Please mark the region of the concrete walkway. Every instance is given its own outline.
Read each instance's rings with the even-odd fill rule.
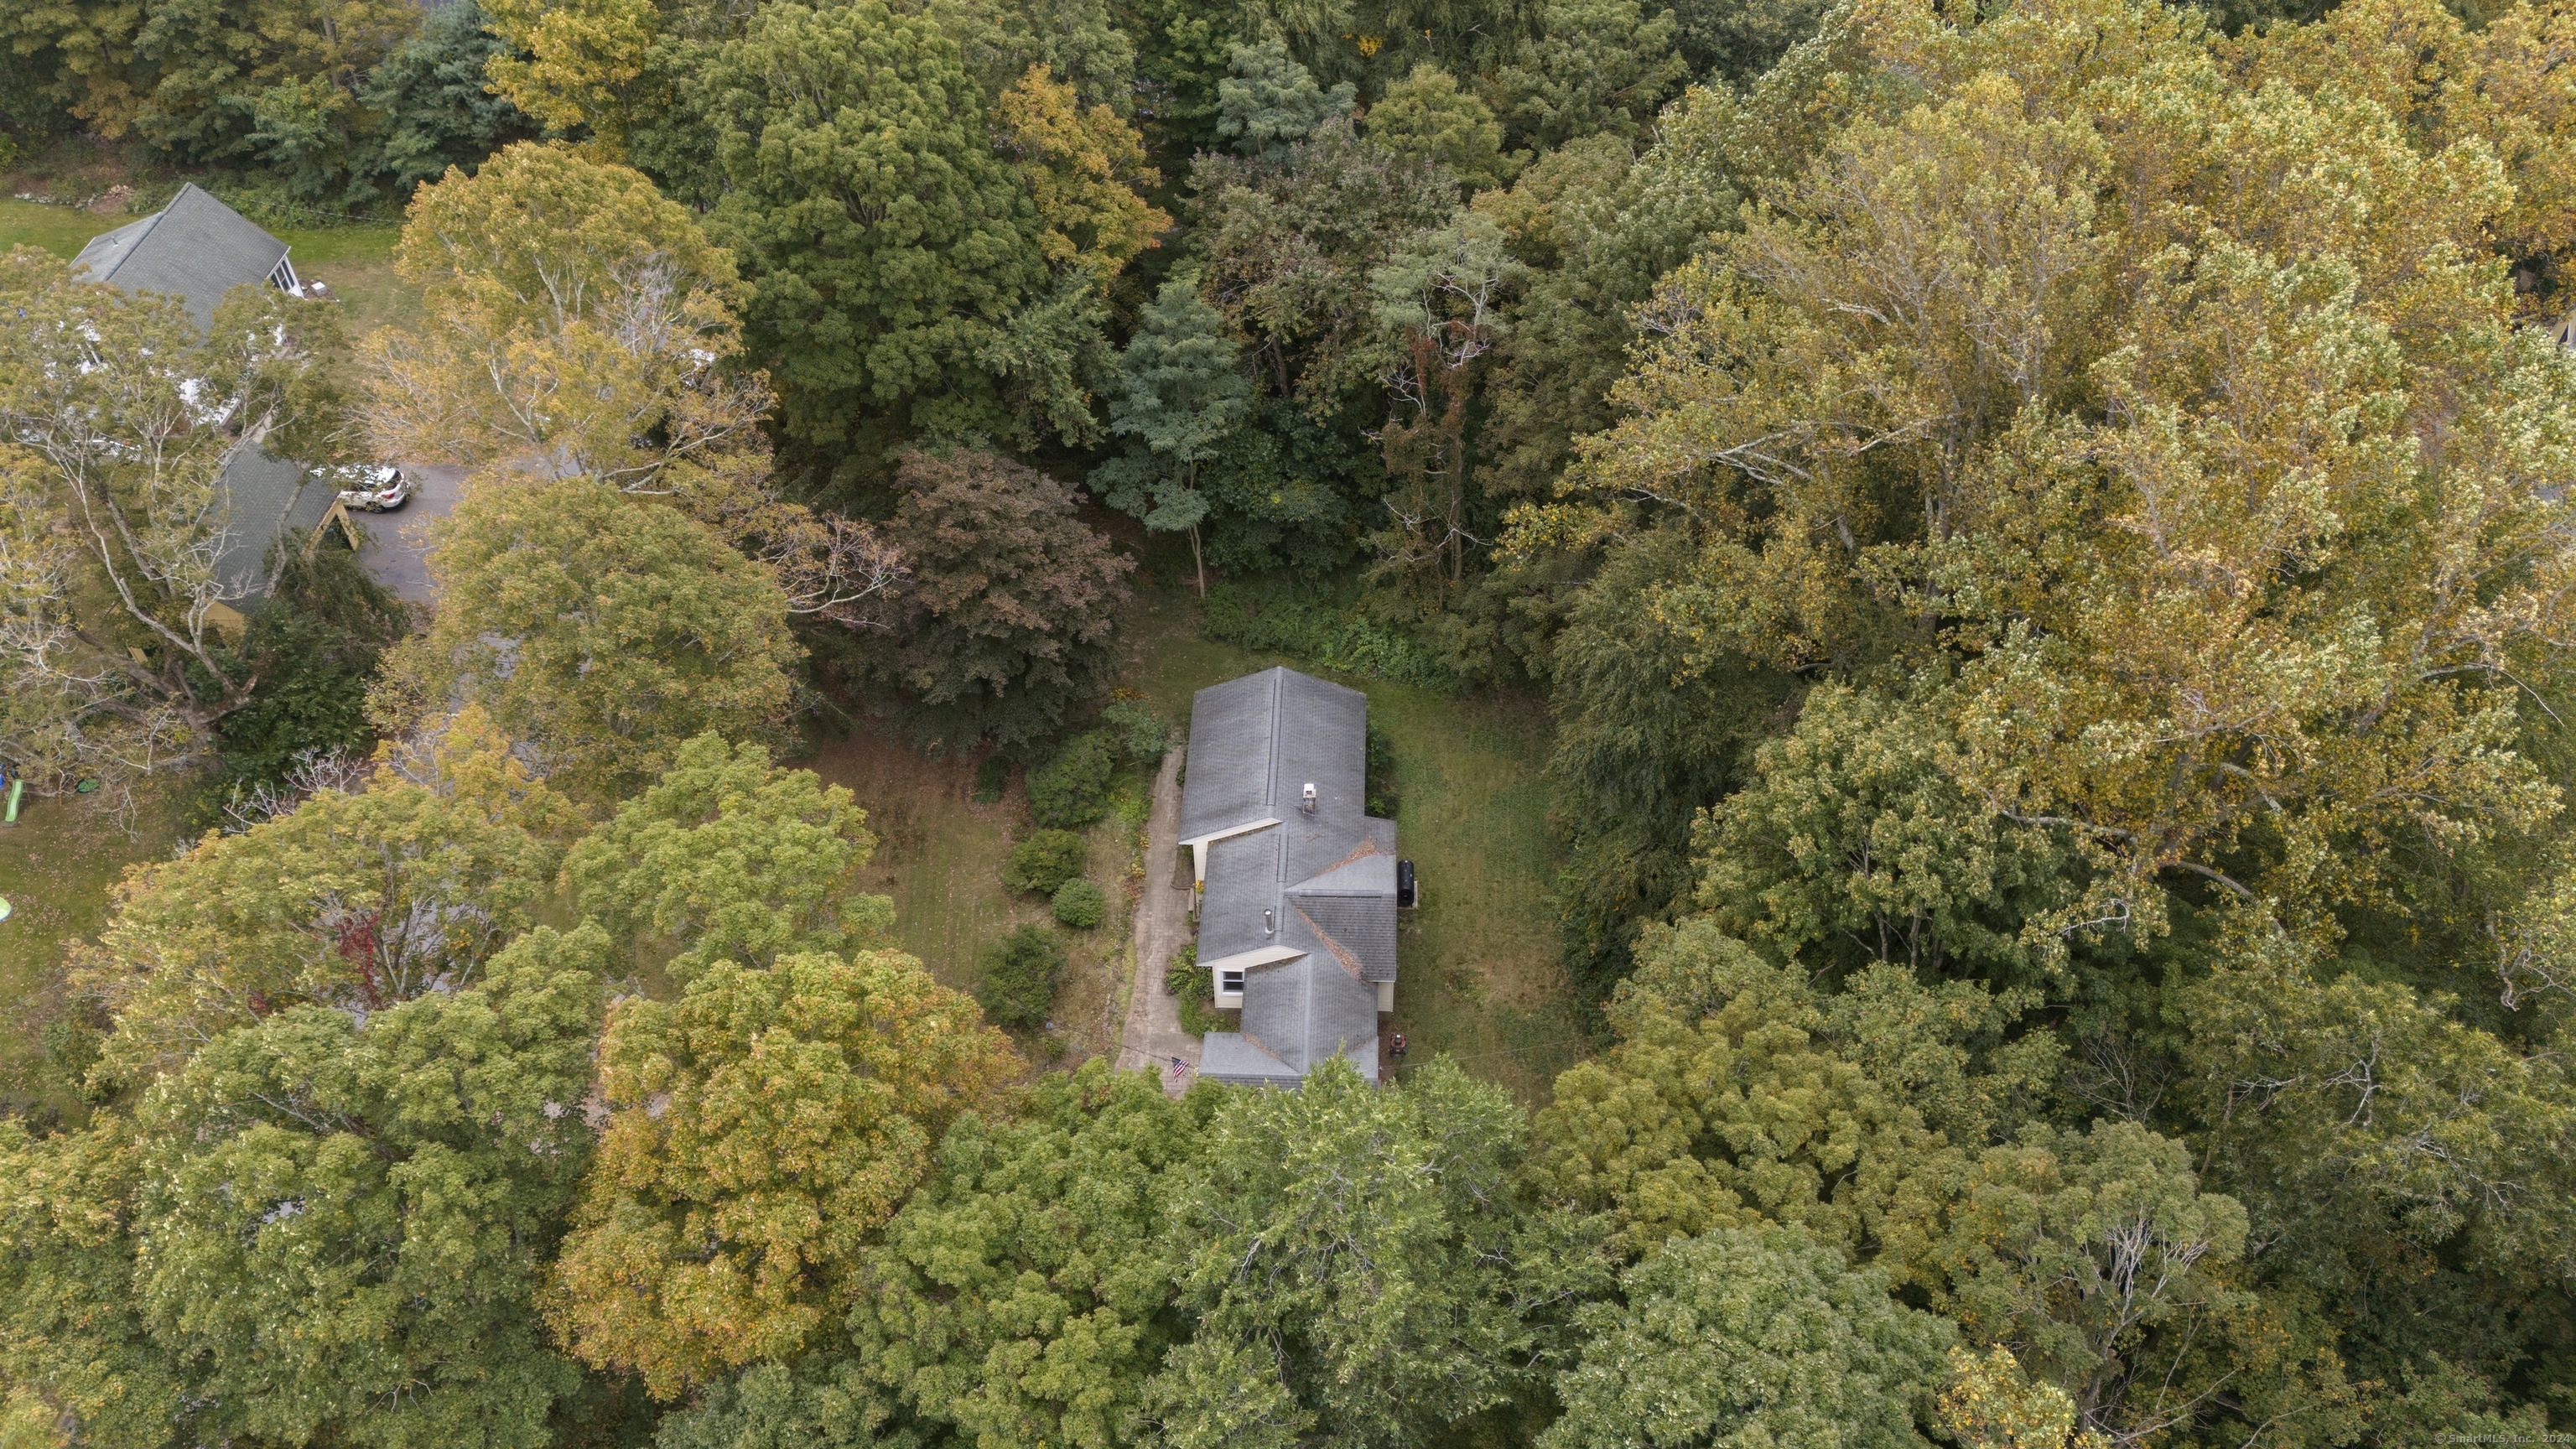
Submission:
[[[1116,1066],[1122,1070],[1157,1070],[1171,1095],[1179,1096],[1195,1077],[1202,1046],[1201,1038],[1181,1031],[1177,998],[1164,991],[1163,976],[1174,954],[1190,940],[1189,912],[1192,892],[1178,865],[1181,750],[1175,749],[1165,756],[1153,787],[1143,885],[1134,916],[1133,952],[1135,967],[1127,1013],[1120,1032]],[[1175,1057],[1187,1065],[1174,1071]]]

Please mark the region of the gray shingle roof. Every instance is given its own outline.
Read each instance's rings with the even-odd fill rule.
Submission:
[[[214,309],[231,286],[267,281],[288,254],[289,246],[193,184],[185,184],[165,210],[92,239],[75,258],[74,270],[87,269],[92,277],[130,291],[150,291],[179,296],[201,330],[211,325]]]
[[[299,545],[326,516],[338,490],[327,480],[307,473],[301,465],[275,457],[256,445],[237,450],[219,478],[229,513],[226,541],[214,567],[228,594],[248,608],[266,598],[270,547],[283,537]]]
[[[1202,689],[1194,700],[1181,831],[1184,840],[1236,831],[1207,845],[1199,917],[1199,959],[1203,966],[1264,949],[1294,951],[1293,958],[1252,966],[1246,974],[1241,1032],[1207,1036],[1201,1075],[1245,1084],[1294,1085],[1317,1061],[1343,1053],[1374,1081],[1377,1046],[1376,984],[1396,979],[1394,825],[1365,815],[1366,695],[1283,667]],[[1317,810],[1301,809],[1303,786],[1317,787]]]

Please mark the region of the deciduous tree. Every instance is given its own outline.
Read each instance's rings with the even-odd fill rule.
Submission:
[[[604,792],[667,768],[681,742],[710,730],[747,739],[782,727],[801,650],[789,633],[787,600],[772,576],[671,506],[626,497],[594,480],[575,478],[540,484],[480,483],[434,529],[429,565],[442,587],[442,604],[429,631],[389,651],[373,709],[395,728],[435,715],[457,698],[482,705],[502,728],[541,753],[549,770],[568,772],[587,790]]]
[[[1621,1278],[1624,1306],[1588,1305],[1581,1318],[1588,1335],[1576,1364],[1557,1379],[1566,1412],[1538,1441],[1547,1449],[1587,1449],[1638,1444],[1746,1449],[1786,1443],[1856,1449],[1919,1449],[1927,1443],[1915,1430],[1915,1408],[1941,1376],[1954,1330],[1948,1322],[1892,1301],[1878,1275],[1848,1268],[1839,1252],[1793,1227],[1724,1228],[1668,1243]]]
[[[113,785],[201,762],[214,748],[216,724],[254,699],[260,669],[226,638],[222,623],[275,575],[278,557],[256,564],[239,553],[262,548],[277,519],[235,515],[224,471],[241,453],[267,445],[326,462],[343,443],[335,364],[340,335],[327,307],[246,286],[225,299],[204,335],[175,298],[132,294],[73,275],[60,260],[19,247],[0,266],[0,584],[0,742],[21,774],[49,792],[93,774]]]
[[[293,1006],[309,1004],[357,1013],[377,1012],[423,994],[464,989],[507,942],[531,924],[579,818],[564,799],[528,773],[482,711],[469,705],[430,736],[387,745],[363,790],[322,790],[288,813],[236,835],[210,835],[179,859],[135,867],[116,891],[112,917],[94,945],[80,948],[72,978],[75,988],[97,996],[114,1021],[100,1071],[139,1084],[226,1035]]]
[[[980,453],[961,451],[950,455],[908,454],[897,478],[904,491],[887,536],[914,568],[914,584],[903,598],[892,645],[868,661],[875,677],[903,692],[903,705],[917,738],[960,747],[985,738],[1014,746],[1056,735],[1069,707],[1102,691],[1115,666],[1116,610],[1127,596],[1124,578],[1134,565],[1076,516],[1072,491],[1021,465]]]
[[[810,771],[773,768],[767,750],[755,743],[730,744],[712,732],[684,742],[655,783],[620,805],[612,820],[571,849],[563,871],[579,908],[640,952],[660,945],[680,948],[661,968],[681,984],[720,959],[761,967],[786,954],[849,951],[878,937],[892,922],[892,901],[849,891],[878,844],[846,787],[825,785]]]
[[[956,1115],[985,1107],[1018,1061],[1002,1034],[983,1025],[971,1001],[934,983],[916,960],[890,952],[787,956],[765,971],[721,961],[696,978],[676,1003],[629,997],[613,1006],[600,1052],[600,1091],[611,1113],[559,1263],[546,1314],[584,1361],[638,1374],[665,1401],[750,1363],[791,1361],[850,1302],[867,1242],[931,1168],[934,1148]]]

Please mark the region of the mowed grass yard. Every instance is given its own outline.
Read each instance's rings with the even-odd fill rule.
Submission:
[[[343,301],[349,334],[354,340],[386,324],[407,321],[418,315],[418,294],[395,275],[391,256],[400,231],[391,226],[348,226],[313,229],[289,229],[274,232],[288,247],[300,278],[326,282]],[[32,245],[69,260],[90,238],[140,218],[123,214],[102,215],[80,208],[0,199],[0,251],[19,245]]]
[[[1141,823],[1150,779],[1136,769],[1122,774],[1109,818],[1085,829],[1090,843],[1085,875],[1105,887],[1111,911],[1096,929],[1074,930],[1054,926],[1048,900],[1008,891],[1000,880],[1013,843],[1033,829],[1018,771],[999,803],[977,804],[972,797],[979,754],[955,753],[932,759],[894,739],[862,729],[841,740],[816,742],[812,756],[796,763],[853,792],[880,844],[857,889],[894,900],[898,943],[945,985],[971,991],[978,952],[1024,923],[1055,930],[1068,949],[1068,967],[1053,1010],[1063,1056],[1052,1056],[1044,1030],[1017,1033],[1024,1049],[1039,1066],[1068,1066],[1113,1051],[1130,973],[1131,883],[1140,867]]]

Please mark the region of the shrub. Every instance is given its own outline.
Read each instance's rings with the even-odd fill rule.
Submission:
[[[1263,588],[1227,582],[1209,589],[1202,628],[1210,637],[1249,648],[1288,655],[1337,672],[1375,677],[1434,689],[1454,689],[1458,678],[1437,656],[1409,631],[1368,619],[1353,606],[1273,587]]]
[[[1175,954],[1166,969],[1164,984],[1166,993],[1187,1000],[1194,999],[1202,1003],[1212,1002],[1213,988],[1211,975],[1197,969],[1197,944],[1193,942],[1184,945]]]
[[[1394,755],[1392,742],[1373,719],[1367,724],[1365,734],[1365,811],[1369,816],[1391,820],[1395,818],[1400,804],[1400,794],[1394,772]]]
[[[1065,881],[1053,894],[1051,904],[1054,917],[1060,924],[1079,929],[1088,929],[1098,926],[1105,916],[1107,908],[1106,892],[1097,883],[1079,877]]]
[[[1040,830],[1017,842],[1002,873],[1002,882],[1011,889],[1051,897],[1058,888],[1081,873],[1087,845],[1080,836],[1066,830]]]
[[[1033,814],[1040,825],[1061,828],[1097,822],[1106,812],[1109,787],[1118,764],[1117,746],[1109,734],[1094,731],[1069,739],[1041,766],[1029,775],[1028,788]]]
[[[1055,933],[1039,925],[1024,925],[984,949],[978,956],[974,994],[992,1020],[1005,1025],[1030,1026],[1045,1021],[1066,960],[1065,948]]]
[[[1170,747],[1173,732],[1170,724],[1140,700],[1119,699],[1113,701],[1102,713],[1102,727],[1115,736],[1127,759],[1142,764],[1158,763]]]
[[[1006,788],[1009,771],[1009,760],[997,752],[987,756],[977,767],[970,799],[977,804],[994,804],[1001,800]]]

